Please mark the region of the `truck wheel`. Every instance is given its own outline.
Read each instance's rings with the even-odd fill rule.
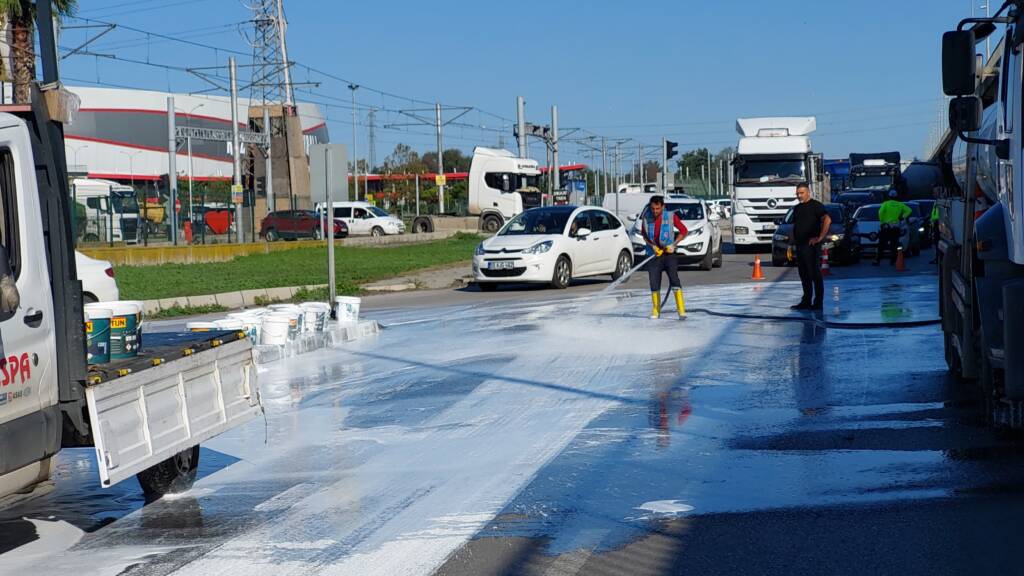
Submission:
[[[414,233],[428,233],[433,232],[433,227],[431,222],[429,218],[423,218],[421,217],[414,220],[412,228]]]
[[[164,461],[138,473],[137,479],[146,496],[157,497],[167,494],[185,491],[191,487],[196,477],[199,458],[199,447],[198,445],[178,453]]]
[[[384,231],[381,227],[377,226],[376,226],[372,228],[371,232],[371,236],[376,237],[380,237],[384,236]]]
[[[563,255],[558,258],[555,265],[551,283],[551,287],[557,289],[564,289],[568,287],[572,278],[571,262],[567,256]]]
[[[698,268],[702,271],[708,271],[712,270],[713,266],[713,254],[711,246],[708,246],[708,249],[705,255],[702,259]]]
[[[617,260],[615,269],[612,274],[612,281],[617,280],[626,274],[632,266],[632,257],[628,251],[623,250],[620,254]]]
[[[265,237],[268,242],[273,242],[278,241],[280,237],[275,229],[271,228],[266,231]]]
[[[494,215],[488,215],[483,218],[482,225],[482,230],[487,233],[496,233],[500,228],[502,224],[501,219]]]

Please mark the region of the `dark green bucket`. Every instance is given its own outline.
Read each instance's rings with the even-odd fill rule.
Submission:
[[[86,329],[88,348],[88,364],[103,364],[110,361],[110,344],[112,310],[105,308],[87,306],[85,310],[86,320]]]

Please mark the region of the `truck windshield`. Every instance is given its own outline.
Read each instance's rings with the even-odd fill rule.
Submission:
[[[745,158],[736,166],[736,184],[776,184],[797,183],[805,180],[805,172],[804,161],[797,159],[767,159],[761,160]]]
[[[560,209],[533,209],[522,213],[513,218],[498,234],[500,236],[542,234],[560,234],[564,231],[572,210]]]
[[[111,193],[111,199],[114,212],[122,214],[131,213],[139,213],[139,208],[137,198],[132,194]]]
[[[888,190],[893,185],[893,177],[886,175],[857,175],[852,180],[851,186],[858,189],[883,189]]]

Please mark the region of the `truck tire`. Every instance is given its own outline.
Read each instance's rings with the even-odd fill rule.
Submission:
[[[481,222],[481,228],[483,232],[493,234],[497,232],[500,229],[503,222],[498,216],[492,214],[484,217]]]
[[[138,473],[137,479],[143,491],[147,497],[159,497],[167,494],[185,491],[189,489],[195,481],[199,459],[199,447],[198,445],[178,453],[164,461]]]
[[[433,221],[428,217],[416,217],[413,221],[412,226],[413,233],[430,233],[434,231]]]
[[[551,283],[551,287],[555,289],[564,289],[568,287],[572,278],[572,271],[571,262],[567,256],[563,255],[558,258],[555,264]]]

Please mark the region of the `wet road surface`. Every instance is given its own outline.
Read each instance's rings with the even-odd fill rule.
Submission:
[[[614,298],[498,303],[381,311],[376,316],[387,327],[377,338],[273,364],[259,376],[268,417],[213,440],[203,449],[201,478],[190,492],[145,505],[131,480],[108,490],[97,489],[91,450],[62,452],[53,492],[0,512],[0,573],[31,569],[32,574],[589,574],[944,574],[1020,572],[1015,555],[1020,513],[1024,449],[984,427],[969,399],[946,377],[938,326],[900,328],[899,323],[934,319],[934,277],[832,280],[824,318],[834,323],[875,322],[880,327],[853,330],[797,320],[787,307],[800,296],[793,282],[695,287],[687,292],[688,306],[729,314],[765,314],[790,320],[757,320],[692,312],[687,321],[649,321],[644,291],[620,291]]]

